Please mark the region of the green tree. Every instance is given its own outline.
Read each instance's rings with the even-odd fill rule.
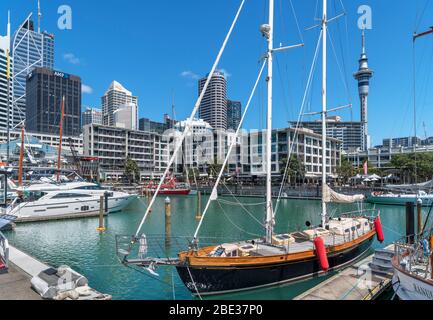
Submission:
[[[393,156],[390,165],[392,167],[398,169],[400,174],[406,182],[413,182],[417,181],[420,182],[424,181],[431,180],[433,176],[433,153],[421,153],[401,154]]]
[[[281,174],[285,174],[288,178],[287,180],[290,185],[291,181],[291,177],[295,178],[295,181],[304,179],[306,172],[305,166],[301,161],[297,155],[292,155],[289,163],[288,170],[286,173],[285,170],[287,166],[287,158],[282,159],[282,165]]]
[[[356,173],[356,170],[353,165],[346,157],[342,157],[340,166],[338,167],[337,168],[337,173],[339,177],[342,181],[343,183],[347,183],[351,177],[352,178]]]
[[[214,163],[208,165],[208,172],[209,176],[218,177],[218,176],[220,173],[222,168],[222,164],[219,164],[217,159],[215,156],[214,161]],[[226,172],[226,169],[225,170]]]
[[[140,178],[140,170],[136,162],[137,161],[135,161],[128,157],[125,162],[125,167],[124,174],[128,179],[130,182],[135,183],[137,179],[138,181]]]

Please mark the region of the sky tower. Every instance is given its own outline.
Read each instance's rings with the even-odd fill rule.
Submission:
[[[354,75],[354,77],[358,82],[361,110],[362,136],[362,141],[363,149],[367,151],[370,146],[370,138],[368,130],[368,104],[369,86],[370,80],[373,76],[374,72],[368,66],[368,58],[366,53],[365,42],[365,30],[363,30],[362,35],[362,50],[361,57],[359,61],[359,69]]]

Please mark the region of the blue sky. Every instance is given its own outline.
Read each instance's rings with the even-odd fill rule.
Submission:
[[[113,80],[117,80],[139,97],[140,116],[160,121],[164,113],[171,113],[171,100],[174,92],[177,118],[187,118],[197,98],[197,78],[208,73],[241,0],[189,0],[183,1],[101,0],[41,0],[43,13],[42,28],[56,35],[56,69],[81,76],[89,92],[83,95],[83,105],[100,107],[100,98]],[[407,1],[375,0],[329,0],[330,17],[343,12],[342,2],[348,15],[329,25],[336,55],[329,43],[329,108],[353,102],[353,109],[338,112],[346,120],[358,120],[360,111],[356,83],[351,75],[357,70],[361,46],[361,33],[357,26],[359,5],[369,5],[373,12],[373,29],[367,32],[367,48],[371,68],[375,70],[369,101],[369,123],[374,145],[381,143],[382,138],[413,134],[413,108],[412,45],[411,36],[414,31],[420,32],[433,25],[433,1],[423,0]],[[288,0],[276,0],[275,44],[291,45],[304,41],[306,47],[279,54],[275,66],[275,127],[285,127],[288,121],[297,119],[307,76],[313,57],[319,29],[304,30],[317,23],[314,19],[320,15],[321,0],[291,0],[296,14],[296,20]],[[258,62],[266,48],[258,27],[267,20],[267,0],[248,0],[220,65],[228,74],[229,98],[246,102],[259,70]],[[424,138],[424,123],[428,136],[433,135],[433,35],[419,41],[416,46],[417,62],[418,134]],[[0,4],[0,32],[5,34],[7,10],[11,10],[13,31],[31,11],[36,12],[37,0],[2,0]],[[266,92],[263,80],[252,106],[245,127],[259,129],[264,127]],[[57,28],[58,7],[65,4],[72,8],[73,30],[61,30]],[[307,110],[318,111],[320,107],[320,64],[319,62]],[[301,30],[299,35],[297,21]]]

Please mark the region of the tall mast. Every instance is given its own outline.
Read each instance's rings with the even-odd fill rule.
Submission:
[[[324,229],[326,222],[327,210],[327,206],[325,200],[325,192],[327,176],[326,167],[327,169],[327,151],[327,122],[326,124],[327,116],[327,0],[323,0],[323,7],[322,30],[322,38],[323,42],[322,49],[322,226]]]
[[[65,108],[65,96],[63,96],[62,100],[61,109],[60,128],[60,134],[59,132],[60,137],[59,141],[58,158],[57,182],[60,183],[60,179],[61,161],[62,144],[63,140],[63,127]]]
[[[266,164],[267,182],[266,187],[267,191],[266,196],[266,243],[272,243],[274,223],[272,191],[272,162],[271,164],[272,156],[272,120],[273,98],[273,49],[274,17],[274,0],[269,0],[269,21],[268,44],[268,76],[267,80],[268,84],[268,98],[267,121],[266,150]]]
[[[9,49],[6,50],[7,58],[7,87],[7,160],[6,160],[8,167],[10,164],[10,88],[11,90],[10,83],[11,71],[10,54]],[[8,23],[8,30],[10,25]]]
[[[18,181],[19,179],[18,186],[21,187],[22,187],[23,181],[23,164],[24,156],[25,138],[25,133],[24,124],[22,125],[21,134],[21,146],[20,151],[19,166]]]

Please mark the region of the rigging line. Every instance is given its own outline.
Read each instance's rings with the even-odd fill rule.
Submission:
[[[221,209],[224,215],[231,224],[240,231],[246,234],[256,237],[261,237],[261,235],[255,234],[247,231],[238,226],[236,223],[234,223],[232,219],[231,220],[222,206],[219,200],[218,199],[217,203]]]
[[[351,89],[350,81],[348,81],[347,62],[348,54],[348,50],[346,51],[346,55],[343,47],[342,34],[339,21],[338,20],[336,25],[338,30],[339,37],[338,37],[340,48],[342,60],[343,70],[344,77],[348,87],[349,96],[348,98],[350,103],[352,103],[352,96],[350,93],[352,92]],[[342,0],[340,0],[341,5],[343,10],[346,29],[346,34],[345,32],[346,40],[348,35],[347,20],[347,14],[343,5]],[[337,11],[336,8],[335,11]]]
[[[427,8],[429,4],[429,0],[426,0],[426,2],[423,9],[422,9],[421,13],[418,12],[416,16],[415,26],[415,30],[418,30],[423,18]]]
[[[195,289],[198,296],[201,301],[203,300],[196,285],[196,283],[193,278],[188,265],[186,267],[188,271],[190,278],[193,284]]]
[[[351,101],[349,87],[348,89],[347,79],[344,75],[344,73],[338,61],[338,57],[335,48],[333,38],[330,31],[328,33],[331,44],[332,50],[333,51],[336,62],[337,65],[340,73],[340,75],[343,81],[347,96],[349,101]]]
[[[262,66],[254,86],[245,109],[242,117],[234,137],[228,150],[226,158],[220,172],[213,189],[211,196],[208,201],[199,224],[195,233],[194,238],[197,239],[198,235],[211,203],[213,201],[212,196],[213,194],[217,194],[218,186],[221,181],[222,177],[231,155],[234,147],[237,143],[238,137],[244,122],[252,100],[255,94],[257,88],[262,77],[263,72],[268,61],[269,60],[265,59],[262,64]]]
[[[298,118],[297,125],[296,125],[294,138],[290,142],[290,148],[287,161],[282,183],[281,184],[275,212],[273,217],[275,217],[277,213],[279,208],[284,187],[286,181],[289,168],[290,160],[291,156],[293,153],[294,144],[298,137],[298,133],[301,121],[302,121],[306,101],[312,81],[317,62],[320,45],[321,40],[323,35],[323,31],[320,31],[319,38],[316,47],[314,58],[312,64],[307,82],[306,89],[304,93],[303,100],[301,105],[301,109]],[[289,136],[290,138],[290,131]]]
[[[287,97],[287,95],[291,95],[286,93],[286,87],[283,82],[282,72],[281,69],[279,61],[279,60],[275,55],[275,60],[277,65],[277,69],[281,87],[283,94],[283,103],[285,107],[285,111],[288,118],[290,115],[290,106],[289,108],[290,101],[289,103],[290,98]]]
[[[299,22],[297,17],[296,12],[293,5],[292,0],[289,0],[294,17],[295,21],[298,31],[301,41],[301,43],[305,43],[300,27]]]
[[[139,234],[154,204],[164,182],[176,158],[185,138],[189,132],[192,126],[192,124],[200,106],[206,92],[209,86],[214,73],[219,63],[234,29],[236,25],[245,3],[245,0],[242,1],[231,26],[228,32],[220,50],[209,74],[203,89],[200,95],[192,112],[190,117],[187,122],[183,133],[178,143],[163,175],[156,190],[143,218],[138,228],[135,236],[138,237]]]
[[[241,203],[245,206],[262,206],[266,204],[266,202],[263,202],[259,203]],[[220,200],[221,202],[228,205],[234,205],[232,206],[238,205],[238,202],[233,202],[221,199]]]
[[[233,197],[238,203],[244,211],[260,225],[263,227],[266,226],[261,222],[248,210],[246,208],[233,194],[226,185],[224,182],[223,184],[225,187]],[[219,201],[221,201],[220,199]],[[264,204],[266,204],[265,202]]]

